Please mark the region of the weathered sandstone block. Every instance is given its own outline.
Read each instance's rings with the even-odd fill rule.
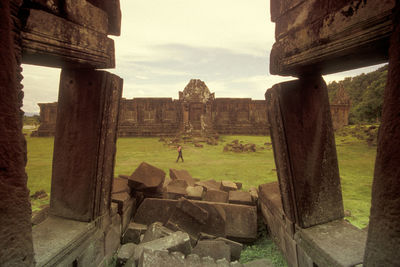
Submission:
[[[143,161],[132,174],[129,178],[128,182],[130,187],[135,190],[142,191],[150,191],[161,192],[163,184],[165,177],[165,173],[164,171],[153,166]]]
[[[326,85],[321,76],[315,75],[297,80],[278,84],[269,89],[266,94],[271,125],[271,136],[273,143],[275,159],[282,196],[285,214],[302,227],[308,227],[342,218],[344,213],[343,206],[339,173],[334,136],[329,107],[329,103]]]

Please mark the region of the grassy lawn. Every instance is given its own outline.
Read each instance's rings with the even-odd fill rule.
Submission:
[[[209,179],[238,181],[242,182],[244,190],[250,187],[276,180],[275,164],[273,160],[272,145],[265,146],[264,143],[270,143],[270,138],[266,136],[221,136],[222,141],[217,146],[213,146],[205,144],[203,148],[197,148],[191,143],[182,143],[183,150],[183,157],[185,161],[176,163],[177,155],[176,146],[170,146],[158,141],[158,138],[119,138],[117,145],[117,154],[115,174],[131,174],[140,163],[145,161],[163,170],[169,175],[169,168],[178,169],[186,169],[194,177],[203,180]],[[266,149],[255,152],[243,153],[223,152],[223,148],[225,144],[231,142],[236,139],[248,143],[253,143]]]
[[[171,146],[159,141],[159,138],[118,138],[115,174],[131,174],[140,163],[144,161],[164,170],[168,176],[169,168],[186,169],[196,178],[203,180],[209,179],[238,181],[242,182],[245,190],[253,186],[277,180],[273,153],[271,145],[264,145],[271,142],[270,137],[264,136],[221,136],[219,144],[215,146],[204,144],[204,148],[197,148],[191,143],[182,143],[184,162],[175,163],[177,156],[176,146]],[[351,214],[347,219],[359,228],[363,228],[368,224],[369,218],[371,188],[376,151],[376,147],[370,147],[363,141],[349,135],[349,136],[337,136],[336,141],[345,210],[349,210]],[[26,168],[28,175],[28,186],[32,194],[37,191],[43,189],[50,194],[51,180],[51,166],[53,147],[53,138],[32,138],[27,135],[28,155],[28,164]],[[273,243],[267,239],[263,239],[253,246],[244,251],[244,256],[248,259],[268,256],[278,266],[286,266]],[[232,152],[223,152],[223,147],[236,139],[244,143],[254,143],[258,147],[257,152],[236,153]],[[32,202],[32,209],[36,210],[49,199]]]

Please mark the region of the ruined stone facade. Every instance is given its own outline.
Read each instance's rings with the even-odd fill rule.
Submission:
[[[349,114],[351,106],[350,98],[349,96],[342,85],[341,85],[335,97],[331,103],[330,104],[330,108],[332,119],[333,126],[334,130],[338,130],[344,126],[349,125]]]
[[[181,133],[206,134],[208,133],[229,134],[238,134],[265,135],[269,133],[269,126],[267,116],[267,109],[265,100],[253,100],[249,98],[215,98],[215,94],[210,92],[204,81],[192,79],[181,93],[179,91],[179,99],[165,98],[144,98],[122,99],[120,108],[118,133],[120,137],[135,136],[169,136]],[[56,118],[56,103],[40,104],[41,123],[37,133],[38,136],[49,136],[54,130]]]
[[[215,98],[215,93],[211,93],[205,83],[200,80],[191,80],[182,92],[179,92],[179,99],[165,98],[144,98],[122,99],[120,109],[118,134],[122,137],[135,136],[169,136],[181,133],[200,133],[237,134],[264,135],[269,133],[269,126],[267,114],[267,103],[263,100],[253,100],[249,98]],[[348,124],[350,105],[349,98],[344,90],[340,90],[335,101],[330,104],[334,129],[339,129]],[[40,103],[40,119],[41,123],[36,135],[44,137],[53,135],[57,113],[57,103],[44,104]]]

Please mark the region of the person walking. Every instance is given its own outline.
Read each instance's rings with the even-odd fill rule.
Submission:
[[[184,161],[182,154],[182,146],[179,145],[177,149],[178,153],[178,157],[176,161],[177,163],[179,159],[180,157],[183,163]]]

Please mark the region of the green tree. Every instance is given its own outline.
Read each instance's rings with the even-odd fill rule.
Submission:
[[[383,94],[386,83],[387,75],[387,64],[377,70],[366,74],[364,73],[354,77],[347,77],[343,80],[338,82],[331,82],[328,86],[328,91],[330,102],[334,99],[341,84],[350,96],[351,106],[349,117],[349,121],[351,124],[376,122],[380,120],[383,100]]]

